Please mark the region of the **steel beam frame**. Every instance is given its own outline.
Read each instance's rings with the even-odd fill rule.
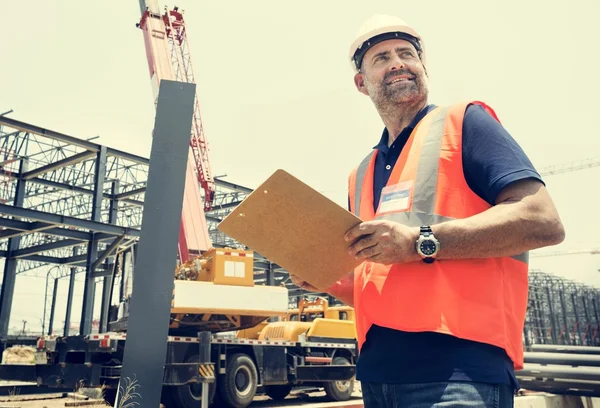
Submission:
[[[81,334],[89,334],[92,329],[92,303],[96,278],[110,275],[114,258],[139,240],[144,195],[139,190],[145,187],[149,163],[148,159],[13,119],[0,116],[0,257],[5,258],[4,278],[0,298],[0,339],[8,335],[15,281],[18,274],[27,272],[42,276],[48,272],[48,266],[61,265],[72,268],[72,277],[79,271],[86,270],[84,305],[80,328]],[[71,321],[70,312],[74,282],[70,282],[70,291],[67,310],[65,334]],[[101,315],[106,316],[110,301],[104,294]],[[47,294],[47,312],[54,318],[56,314]],[[111,292],[110,284],[114,279],[104,278],[107,292]],[[112,191],[105,188],[106,183],[113,186]]]
[[[5,337],[8,333],[12,305],[16,280],[17,268],[17,260],[9,257],[5,262],[4,274],[2,284],[0,295],[0,336]],[[23,206],[25,195],[25,187],[26,181],[21,178],[17,182],[15,188],[15,193],[13,201],[15,206]],[[21,244],[21,236],[15,236],[8,239],[7,250],[9,254],[19,249]],[[19,173],[23,173],[27,171],[27,167],[28,161],[24,159],[20,163]]]
[[[529,276],[529,301],[524,331],[524,341],[527,346],[542,344],[582,346],[600,346],[600,293],[600,289],[585,285],[537,270],[532,270]]]
[[[105,330],[116,279],[115,265],[117,256],[135,246],[140,237],[150,159],[4,116],[0,120],[0,256],[6,259],[3,284],[0,296],[0,338],[7,336],[15,280],[21,272],[45,277],[50,266],[60,266],[66,277],[68,271],[70,292],[66,314],[64,333],[69,334],[69,325],[74,320],[80,321],[80,334],[89,334],[93,325],[93,302],[96,284],[103,280],[102,303],[100,314],[100,331]],[[220,178],[215,180],[217,190],[212,209],[206,215],[211,239],[215,247],[247,248],[219,231],[217,226],[253,189]],[[283,268],[257,255],[255,266],[256,284],[284,285],[297,294],[313,296],[294,287]],[[75,319],[71,316],[74,275],[84,272],[86,280],[82,314]],[[48,325],[49,315],[57,316],[52,305],[52,288],[46,298],[45,330],[54,330]],[[121,287],[116,289],[122,298],[123,290],[121,278]]]

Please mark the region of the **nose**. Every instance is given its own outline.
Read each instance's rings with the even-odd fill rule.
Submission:
[[[403,68],[405,64],[404,63],[404,62],[401,57],[395,54],[392,54],[390,61],[389,70],[392,71],[399,70]]]

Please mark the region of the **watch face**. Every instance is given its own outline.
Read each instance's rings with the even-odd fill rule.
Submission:
[[[425,240],[420,243],[420,250],[424,255],[428,256],[433,255],[436,251],[436,247],[437,249],[435,242],[432,240]]]

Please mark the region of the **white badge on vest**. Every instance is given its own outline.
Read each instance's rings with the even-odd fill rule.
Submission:
[[[410,205],[413,182],[411,179],[400,183],[384,187],[382,190],[378,212],[379,214],[395,212],[402,212],[408,210]]]

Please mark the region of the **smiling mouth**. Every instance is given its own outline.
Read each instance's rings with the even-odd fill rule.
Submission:
[[[395,84],[395,83],[411,81],[414,79],[410,78],[402,77],[397,77],[387,83],[390,84]]]

